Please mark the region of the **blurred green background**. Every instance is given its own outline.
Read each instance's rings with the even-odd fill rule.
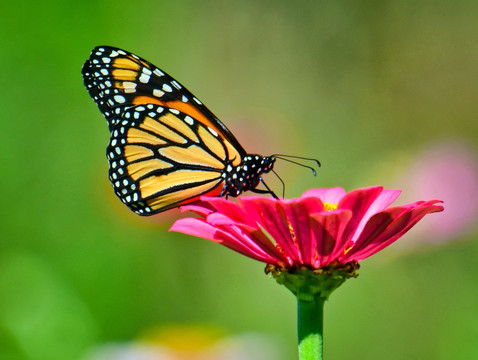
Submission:
[[[327,359],[478,359],[478,271],[478,245],[476,241],[476,157],[478,134],[478,3],[474,1],[275,1],[91,1],[3,2],[0,47],[1,161],[2,225],[0,247],[0,359],[82,359],[86,353],[109,342],[132,342],[150,329],[173,323],[207,324],[222,329],[227,334],[262,333],[274,338],[287,360],[296,358],[295,298],[262,272],[264,266],[210,242],[167,231],[177,213],[168,213],[151,219],[138,217],[120,203],[108,182],[105,149],[109,137],[106,122],[84,89],[80,69],[93,47],[100,45],[118,46],[140,55],[173,75],[219,116],[249,151],[263,154],[280,153],[317,157],[323,164],[316,179],[303,169],[282,164],[276,165],[287,185],[287,197],[297,196],[310,187],[342,186],[347,189],[378,184],[417,192],[412,201],[433,197],[446,200],[444,213],[427,216],[422,222],[456,224],[436,243],[432,232],[422,231],[410,247],[394,246],[363,262],[359,278],[351,280],[334,293],[326,306],[325,331],[325,354]],[[433,158],[440,167],[424,189],[439,189],[431,195],[416,189],[413,169],[427,173],[430,162],[419,154],[433,155],[444,143],[447,147],[438,154],[452,154],[449,163],[441,164],[442,155]],[[465,185],[459,183],[461,170],[467,174]],[[270,180],[280,194],[280,185]],[[447,221],[447,211],[456,217]]]

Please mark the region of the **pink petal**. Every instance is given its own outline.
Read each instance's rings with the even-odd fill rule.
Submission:
[[[301,198],[300,201],[290,201],[286,203],[282,203],[282,208],[285,213],[288,222],[293,232],[295,241],[294,245],[299,248],[299,260],[302,264],[311,265],[316,250],[315,238],[312,238],[309,223],[309,214],[312,212],[316,212],[317,207],[317,203],[321,203],[321,201],[313,197],[307,198]],[[323,211],[323,205],[322,207],[322,213]],[[289,234],[291,231],[289,228]]]
[[[230,232],[218,231],[213,241],[220,243],[220,244],[229,248],[232,250],[251,258],[270,264],[279,265],[283,265],[278,262],[276,258],[271,256],[259,248],[255,247],[251,247],[247,246],[253,242],[249,242],[245,243],[243,238],[238,238],[232,235]]]
[[[433,201],[421,202],[406,205],[398,207],[390,208],[372,217],[364,230],[363,234],[346,256],[349,259],[353,259],[358,261],[368,257],[388,246],[402,236],[420,220],[427,214],[444,210],[442,206],[432,205],[438,201],[434,200]]]
[[[310,215],[310,230],[312,235],[313,241],[316,245],[316,268],[326,266],[337,259],[339,255],[342,255],[349,241],[344,235],[345,230],[353,214],[350,210],[340,210],[336,211]]]
[[[249,241],[245,234],[232,231],[223,231],[207,223],[203,220],[194,218],[184,218],[176,221],[169,230],[190,235],[204,238],[223,245],[239,253],[257,260],[273,264],[278,264],[277,260],[265,252],[252,241]]]
[[[352,239],[353,243],[357,240],[366,224],[373,215],[385,209],[393,203],[397,199],[401,192],[400,190],[391,190],[383,189],[379,196],[375,200],[369,207],[363,216],[360,222]]]
[[[217,227],[223,225],[227,226],[228,225],[233,226],[237,224],[240,224],[240,222],[230,218],[229,215],[230,214],[226,215],[224,213],[216,212],[214,212],[207,216],[206,220],[209,224],[214,226]]]
[[[241,205],[233,201],[218,197],[201,197],[201,200],[206,201],[211,206],[219,213],[228,214],[226,215],[235,221],[243,223],[251,224],[255,224],[255,219],[251,219],[251,216],[246,212],[244,210]]]
[[[256,222],[251,226],[232,219],[228,215],[232,212],[227,212],[228,216],[220,212],[216,212],[209,215],[206,220],[211,225],[224,232],[234,235],[234,239],[237,239],[241,246],[251,252],[258,254],[268,254],[270,258],[275,258],[278,262],[287,263],[288,259],[280,252],[272,241],[263,232]],[[234,206],[237,208],[240,206]]]
[[[244,209],[249,215],[252,218],[273,238],[277,245],[290,257],[293,262],[297,262],[301,257],[299,250],[294,243],[288,225],[288,221],[284,209],[280,205],[280,201],[274,200],[275,199],[261,198],[251,200],[247,198],[243,198],[239,200]]]
[[[399,195],[401,191],[395,190],[386,190],[379,186],[376,186],[352,191],[345,196],[339,204],[339,209],[349,209],[353,211],[354,215],[347,231],[353,234],[351,238],[352,242],[357,240],[370,217],[389,206]]]
[[[252,228],[246,225],[236,224],[236,226],[242,233],[246,233],[248,237],[252,243],[247,242],[247,246],[252,249],[260,249],[260,253],[266,253],[271,258],[275,259],[275,263],[288,264],[289,260],[275,245],[262,231],[254,228]]]
[[[240,226],[236,225],[221,229],[218,229],[218,233],[216,234],[216,238],[223,245],[230,248],[235,251],[246,255],[250,257],[265,259],[267,259],[273,263],[286,262],[288,261],[282,257],[277,256],[274,246],[271,246],[270,240],[258,230],[249,228],[246,226]]]
[[[171,227],[170,227],[169,231],[173,231],[207,239],[214,241],[214,236],[217,229],[209,224],[207,224],[204,220],[195,218],[183,218],[175,221]]]
[[[344,189],[340,187],[334,187],[336,188],[322,189],[312,189],[308,190],[302,194],[301,199],[305,197],[314,197],[320,199],[323,203],[327,202],[331,204],[338,204],[343,197],[344,197],[346,193]]]
[[[208,223],[216,228],[235,235],[239,239],[244,238],[244,241],[241,241],[244,245],[251,249],[256,248],[266,252],[274,256],[280,255],[272,241],[263,233],[259,227],[255,226],[254,227],[234,221],[227,216],[221,213],[214,213],[208,216],[207,221]],[[280,260],[283,260],[282,256]]]
[[[191,211],[196,213],[204,217],[213,212],[214,212],[214,209],[206,202],[199,201],[192,204],[187,205],[183,206],[180,208],[181,212]]]
[[[358,232],[358,228],[361,224],[361,220],[367,213],[370,207],[374,202],[380,195],[383,189],[382,187],[376,186],[378,187],[373,187],[355,190],[348,193],[344,196],[338,205],[338,209],[346,209],[351,210],[353,214],[352,218],[349,223],[347,230],[347,237],[353,238]]]
[[[366,249],[370,249],[369,244],[383,234],[386,230],[399,216],[399,215],[404,213],[404,210],[400,208],[394,208],[392,209],[388,209],[380,213],[374,215],[366,225],[360,236],[358,240],[353,243],[353,247],[348,251],[346,255],[341,258],[341,261],[347,262],[348,261],[357,260],[357,256],[361,251]]]

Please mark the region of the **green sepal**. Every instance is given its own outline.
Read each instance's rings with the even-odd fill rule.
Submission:
[[[313,301],[319,297],[327,300],[331,293],[346,281],[349,277],[357,277],[356,271],[359,267],[359,263],[350,263],[345,265],[335,266],[330,266],[326,268],[316,269],[309,269],[304,267],[297,269],[283,269],[268,265],[266,268],[266,273],[271,273],[272,275],[279,284],[283,285],[296,295],[297,299],[303,301]]]

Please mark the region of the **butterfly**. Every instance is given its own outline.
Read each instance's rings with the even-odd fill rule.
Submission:
[[[99,46],[94,49],[82,69],[84,83],[89,93],[107,120],[111,136],[107,150],[107,158],[109,162],[109,178],[116,194],[131,210],[140,215],[147,216],[197,201],[202,195],[235,197],[248,190],[258,193],[267,193],[277,198],[262,179],[262,174],[272,171],[277,156],[264,156],[247,153],[229,130],[202,102],[171,76],[135,54],[111,46]],[[261,182],[267,189],[256,189]]]

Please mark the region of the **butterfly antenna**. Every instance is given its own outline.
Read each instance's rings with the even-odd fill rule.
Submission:
[[[272,171],[274,174],[279,180],[281,182],[283,191],[282,192],[282,197],[284,200],[285,194],[285,184],[284,182],[278,174],[272,169]]]
[[[316,159],[289,155],[279,154],[273,154],[272,156],[278,159],[280,159],[309,169],[312,171],[314,176],[316,176],[316,171],[314,167],[306,165],[302,163],[289,159],[290,158],[298,159],[315,162],[317,164],[317,168],[321,166],[320,162]]]
[[[316,163],[317,165],[317,167],[321,167],[321,165],[320,161],[314,158],[303,157],[290,155],[282,154],[273,154],[272,156],[278,157],[283,159],[286,158],[293,158],[308,161],[312,161]]]

